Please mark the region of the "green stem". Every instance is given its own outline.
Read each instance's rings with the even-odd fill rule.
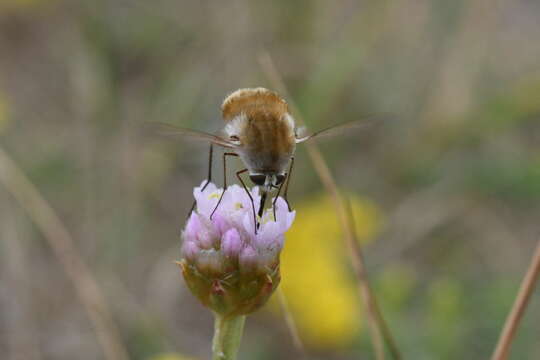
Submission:
[[[213,337],[212,349],[213,355],[212,360],[235,360],[238,350],[243,332],[243,329],[245,321],[245,316],[238,316],[230,318],[225,318],[218,314],[215,314],[214,339]]]

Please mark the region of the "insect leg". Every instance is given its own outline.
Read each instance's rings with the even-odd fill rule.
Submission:
[[[284,199],[287,205],[289,211],[291,211],[292,210],[287,197],[289,185],[290,178],[292,173],[294,162],[294,156],[292,156],[289,168],[289,171],[287,175],[286,183],[284,193]]]
[[[279,196],[282,188],[285,183],[286,182],[282,182],[278,188],[277,194],[276,194],[274,199],[272,203],[274,219],[274,221],[277,221],[276,212],[276,203]],[[289,176],[288,174],[287,177]],[[288,206],[288,201],[287,204]],[[290,206],[289,209],[290,211]]]
[[[208,185],[211,181],[212,175],[212,170],[213,150],[213,145],[214,144],[210,143],[209,157],[208,164],[208,175],[207,180],[203,187],[202,186],[201,192],[205,190]],[[187,217],[189,218],[194,209],[196,205],[196,201],[194,201],[192,206],[189,212]]]
[[[215,212],[219,206],[221,202],[226,190],[227,190],[227,180],[226,161],[226,157],[229,156],[239,156],[235,153],[226,152],[222,154],[224,155],[223,156],[224,184],[224,188],[222,193],[215,207],[210,216],[211,220]]]
[[[251,201],[252,208],[254,221],[255,227],[255,234],[257,234],[257,231],[258,225],[255,211],[254,202],[253,198],[250,192],[244,182],[240,176],[240,174],[244,173],[248,170],[246,169],[245,169],[237,172],[236,175],[250,199]]]

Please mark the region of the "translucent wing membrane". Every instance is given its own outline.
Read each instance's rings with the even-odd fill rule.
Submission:
[[[209,142],[228,148],[236,147],[234,143],[222,137],[204,132],[190,129],[181,128],[168,124],[156,122],[149,122],[144,125],[145,132],[149,134],[169,137],[175,139],[183,139]]]
[[[347,135],[353,134],[357,131],[380,123],[391,118],[388,116],[371,116],[369,117],[340,124],[333,126],[311,133],[306,133],[305,128],[298,128],[297,134],[296,143],[301,143],[314,140],[322,140],[346,134]]]

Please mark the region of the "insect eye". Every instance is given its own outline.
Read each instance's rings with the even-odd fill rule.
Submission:
[[[255,175],[250,175],[250,178],[253,183],[260,186],[264,185],[266,179],[266,175],[262,174],[253,174]]]
[[[279,185],[285,180],[286,176],[285,174],[280,174],[276,175],[276,181],[275,185]]]

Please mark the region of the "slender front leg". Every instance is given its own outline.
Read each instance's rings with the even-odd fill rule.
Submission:
[[[208,166],[208,175],[207,180],[203,187],[201,191],[204,191],[208,185],[211,181],[212,175],[212,170],[213,150],[213,145],[214,144],[210,143],[209,157]],[[194,209],[196,205],[196,201],[194,201],[192,206],[189,212],[187,217],[189,218]]]
[[[254,222],[255,229],[255,234],[257,234],[258,223],[257,221],[253,198],[250,192],[244,182],[240,176],[240,174],[245,173],[248,169],[244,169],[237,172],[236,175],[250,199],[252,207]]]
[[[287,197],[288,193],[289,183],[293,168],[294,162],[294,156],[292,156],[291,159],[289,170],[289,171],[287,175],[286,183],[284,193],[284,199],[287,205],[289,211],[291,211],[292,210]]]
[[[226,161],[226,157],[229,156],[239,156],[235,153],[224,152],[223,157],[223,166],[224,184],[224,188],[216,206],[212,212],[210,216],[211,220],[215,212],[219,206],[221,202],[226,190],[227,190],[227,178]]]

